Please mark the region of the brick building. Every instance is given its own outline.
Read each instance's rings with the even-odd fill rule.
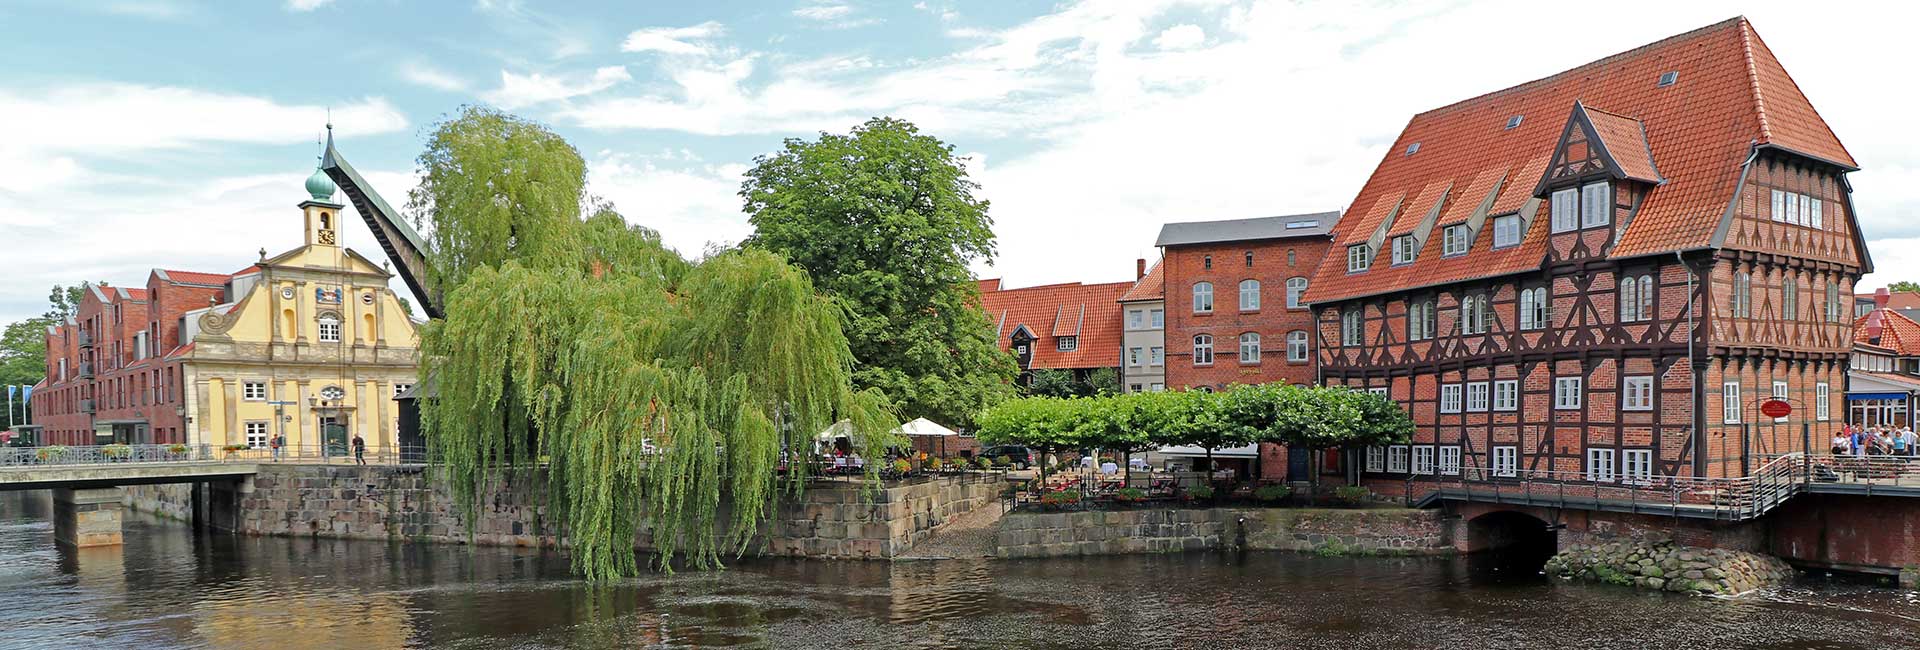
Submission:
[[[1798,451],[1838,423],[1852,342],[1852,285],[1870,266],[1844,177],[1856,164],[1748,22],[1738,17],[1537,80],[1415,115],[1364,186],[1334,237],[1338,252],[1317,273],[1309,291],[1324,382],[1378,390],[1408,408],[1417,426],[1412,446],[1367,450],[1358,461],[1365,477],[1398,487],[1408,476],[1467,474],[1500,478],[1551,470],[1597,482],[1640,481],[1655,475],[1720,476],[1743,474],[1769,454]],[[1777,396],[1796,407],[1789,418],[1761,417],[1756,405]]]
[[[305,185],[312,198],[299,204],[306,242],[302,247],[268,258],[232,274],[154,269],[142,289],[88,285],[74,316],[47,330],[47,376],[32,392],[32,415],[42,444],[81,445],[178,443],[263,446],[272,432],[284,433],[290,445],[317,445],[323,437],[342,446],[356,432],[375,450],[394,444],[398,408],[391,397],[415,383],[417,339],[413,324],[386,285],[392,274],[336,242],[340,205],[329,202],[335,186],[318,171]]]
[[[1135,283],[1129,282],[1093,284],[1067,283],[1012,289],[1004,288],[1000,279],[979,280],[982,307],[995,327],[997,344],[1003,349],[1013,353],[1021,370],[1021,383],[1028,381],[1033,370],[1052,369],[1072,371],[1076,379],[1084,379],[1095,370],[1106,369],[1118,372],[1121,365],[1122,325],[1118,299]]]
[[[1279,381],[1310,385],[1317,380],[1311,349],[1312,314],[1300,300],[1329,246],[1329,233],[1339,218],[1339,213],[1325,213],[1205,222],[1171,223],[1164,225],[1155,244],[1163,250],[1164,285],[1167,298],[1167,383],[1168,387],[1220,389],[1232,384],[1253,384]]]
[[[1882,288],[1871,298],[1874,309],[1856,319],[1853,326],[1854,343],[1846,386],[1847,422],[1869,427],[1900,427],[1913,425],[1916,406],[1920,404],[1920,324],[1895,305],[1899,295]]]

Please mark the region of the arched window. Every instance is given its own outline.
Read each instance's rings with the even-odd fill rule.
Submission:
[[[1304,362],[1308,360],[1309,346],[1307,331],[1296,330],[1290,332],[1286,335],[1287,351],[1287,361],[1292,362]]]
[[[1260,335],[1255,332],[1248,332],[1239,335],[1239,359],[1242,364],[1248,364],[1259,363],[1261,354],[1260,341]]]
[[[1740,318],[1750,317],[1750,298],[1751,276],[1745,272],[1736,272],[1734,276],[1730,308],[1732,316]]]
[[[1644,320],[1653,318],[1654,285],[1652,275],[1643,275],[1638,278],[1639,288],[1638,294],[1640,319]]]
[[[1362,312],[1358,309],[1346,311],[1342,315],[1342,346],[1360,346],[1364,337],[1364,325]]]
[[[1287,308],[1302,308],[1301,300],[1308,287],[1308,279],[1305,277],[1296,277],[1290,278],[1286,281],[1287,303]]]
[[[318,320],[318,341],[323,342],[339,342],[341,338],[341,322],[337,316],[329,314],[321,316]]]
[[[1198,282],[1193,285],[1192,290],[1193,312],[1198,313],[1205,313],[1213,311],[1214,298],[1213,293],[1213,288],[1210,282]]]
[[[1297,259],[1295,249],[1289,249],[1287,252],[1287,265],[1291,267],[1295,266]]]
[[[1783,277],[1782,291],[1781,314],[1783,319],[1789,321],[1797,320],[1798,314],[1798,294],[1797,277],[1792,274],[1788,274]]]
[[[1619,291],[1619,306],[1620,322],[1642,321],[1651,318],[1653,285],[1651,275],[1641,275],[1639,276],[1627,276],[1621,280]]]
[[[1253,251],[1249,250],[1244,252],[1244,258],[1245,266],[1249,268],[1253,267],[1254,261],[1254,255]]]
[[[1528,330],[1544,328],[1548,320],[1549,311],[1545,287],[1521,290],[1519,308],[1519,329]]]
[[[1253,279],[1246,279],[1239,282],[1239,310],[1244,311],[1254,311],[1260,309],[1260,283]]]
[[[1211,365],[1213,361],[1213,340],[1210,335],[1200,334],[1193,337],[1193,364],[1198,365]]]
[[[324,230],[331,229],[330,220],[330,214],[326,212],[322,212],[319,214],[320,220],[320,229]]]

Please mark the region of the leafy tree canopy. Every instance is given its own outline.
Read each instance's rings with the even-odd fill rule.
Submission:
[[[438,396],[422,408],[426,434],[470,517],[476,512],[478,495],[510,473],[546,461],[551,506],[566,531],[574,570],[596,581],[634,574],[636,536],[646,529],[663,568],[678,554],[697,567],[717,566],[721,552],[744,552],[779,492],[776,465],[785,453],[808,455],[815,432],[846,426],[869,453],[883,449],[897,423],[882,394],[852,388],[852,358],[836,304],[818,295],[805,272],[764,250],[735,250],[692,263],[662,246],[655,232],[628,224],[612,207],[584,197],[584,169],[571,146],[538,124],[491,110],[471,108],[437,126],[420,158],[424,179],[411,198],[418,219],[432,227],[435,280],[445,300],[445,318],[422,329],[423,372],[435,379]],[[726,522],[719,521],[723,499],[731,508]],[[797,470],[786,487],[799,489]]]
[[[1029,396],[1043,396],[1064,398],[1112,395],[1120,393],[1117,373],[1111,368],[1099,368],[1088,372],[1084,378],[1078,377],[1074,371],[1062,369],[1037,369],[1029,371],[1030,381],[1021,392]]]
[[[740,192],[755,232],[744,245],[776,251],[807,271],[821,289],[843,305],[854,358],[856,387],[879,389],[900,405],[903,414],[963,425],[984,408],[1012,395],[1011,380],[1018,371],[1010,356],[996,346],[991,324],[978,306],[978,291],[968,266],[975,261],[991,261],[995,252],[987,201],[974,197],[977,187],[950,146],[898,119],[875,118],[845,134],[822,133],[817,140],[788,139],[780,152],[757,158]]]
[[[1897,281],[1888,286],[1889,291],[1898,292],[1920,292],[1920,283],[1909,281]]]

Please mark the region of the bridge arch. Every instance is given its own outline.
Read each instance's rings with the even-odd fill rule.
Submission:
[[[1474,516],[1466,521],[1466,551],[1496,561],[1501,565],[1523,573],[1536,573],[1558,549],[1558,529],[1548,522],[1529,512],[1517,510],[1495,510]]]

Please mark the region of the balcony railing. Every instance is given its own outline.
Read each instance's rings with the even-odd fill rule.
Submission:
[[[1406,497],[1410,503],[1434,498],[1682,516],[1737,521],[1761,516],[1799,492],[1806,484],[1811,464],[1805,454],[1777,455],[1748,476],[1716,478],[1684,476],[1639,476],[1544,470],[1517,469],[1503,474],[1484,468],[1464,468],[1458,476],[1411,476],[1406,482]],[[1920,487],[1920,473],[1916,473],[1913,485]]]
[[[228,448],[204,444],[110,444],[102,445],[0,448],[0,468],[43,466],[120,464],[126,463],[229,462],[243,463],[266,462],[282,462],[302,464],[356,464],[359,460],[342,445],[320,446],[287,446],[276,455],[270,448],[239,446]],[[372,465],[418,465],[427,463],[428,453],[423,447],[369,449],[363,456],[365,463]]]
[[[91,399],[81,399],[79,402],[79,410],[83,413],[96,413],[96,407],[95,400]]]
[[[94,342],[92,335],[87,330],[82,330],[78,332],[77,339],[78,346],[84,348],[93,346]]]
[[[77,365],[77,370],[76,377],[78,378],[91,377],[94,373],[93,364],[86,362],[82,362]]]

